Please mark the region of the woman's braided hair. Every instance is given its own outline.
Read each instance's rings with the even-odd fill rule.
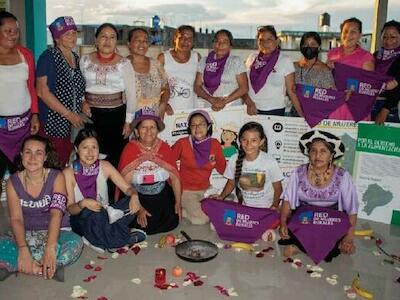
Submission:
[[[240,142],[243,135],[246,131],[254,131],[258,132],[261,140],[264,139],[264,143],[260,148],[261,151],[267,152],[267,138],[264,132],[264,130],[261,124],[252,121],[247,123],[243,125],[239,132],[239,140]],[[240,144],[239,150],[238,157],[236,161],[235,172],[235,178],[236,194],[240,204],[242,204],[243,200],[243,198],[240,189],[238,188],[239,180],[240,177],[242,172],[243,162],[243,161],[245,157],[245,152]]]

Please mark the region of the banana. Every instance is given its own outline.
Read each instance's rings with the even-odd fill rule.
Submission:
[[[372,236],[373,234],[373,230],[371,229],[367,229],[363,230],[355,230],[354,233],[355,236]]]
[[[353,279],[352,283],[352,287],[356,293],[358,295],[366,299],[372,299],[374,298],[372,293],[366,290],[360,286],[360,277],[359,275]]]
[[[162,248],[166,246],[166,235],[163,235],[160,239],[158,243],[159,248]]]
[[[240,242],[234,242],[236,243],[232,243],[231,246],[232,248],[241,249],[251,252],[253,252],[255,250],[253,246],[251,244]]]

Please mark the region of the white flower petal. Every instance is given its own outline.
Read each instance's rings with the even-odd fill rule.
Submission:
[[[131,282],[138,285],[142,283],[140,282],[142,282],[140,278],[135,278],[131,279]]]

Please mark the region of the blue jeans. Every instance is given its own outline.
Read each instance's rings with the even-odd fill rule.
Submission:
[[[394,108],[390,109],[389,115],[387,117],[386,122],[400,123],[398,107],[392,107]],[[374,105],[371,112],[371,116],[372,120],[376,120],[375,119],[378,114],[382,109],[385,101],[381,100],[377,100]]]

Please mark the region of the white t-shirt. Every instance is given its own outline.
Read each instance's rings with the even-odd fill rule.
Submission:
[[[265,111],[271,110],[280,109],[285,107],[285,97],[286,93],[285,76],[295,72],[294,65],[290,58],[285,55],[281,53],[280,54],[278,59],[273,70],[269,75],[263,87],[259,90],[257,94],[255,93],[251,84],[250,77],[250,69],[253,62],[259,53],[257,52],[250,54],[246,62],[247,72],[249,83],[249,90],[248,94],[253,101],[255,102],[257,109]]]
[[[230,54],[225,64],[220,84],[213,94],[213,96],[218,97],[225,97],[229,95],[234,91],[239,88],[236,76],[246,72],[246,67],[244,63],[240,57]],[[206,63],[207,56],[202,57],[199,63],[197,71],[203,75]],[[203,99],[199,97],[197,106],[200,108],[207,108],[211,107],[210,103]],[[230,103],[226,106],[235,106],[242,105],[242,99],[240,98]]]
[[[243,199],[243,204],[247,206],[265,208],[272,206],[273,201],[274,192],[272,184],[274,182],[283,181],[283,175],[281,170],[278,165],[277,161],[270,155],[260,150],[258,157],[252,161],[243,160],[242,170],[238,185],[242,193]],[[230,158],[224,173],[224,177],[233,180],[235,179],[235,174],[236,162],[238,155],[236,154]]]
[[[186,63],[180,63],[176,61],[172,56],[169,50],[164,52],[164,57],[165,61],[164,66],[165,71],[168,77],[168,81],[170,89],[170,96],[169,103],[174,111],[175,112],[180,110],[191,109],[195,109],[195,100],[197,99],[197,95],[194,93],[193,89],[198,63],[199,54],[197,52],[191,51],[190,58]]]

